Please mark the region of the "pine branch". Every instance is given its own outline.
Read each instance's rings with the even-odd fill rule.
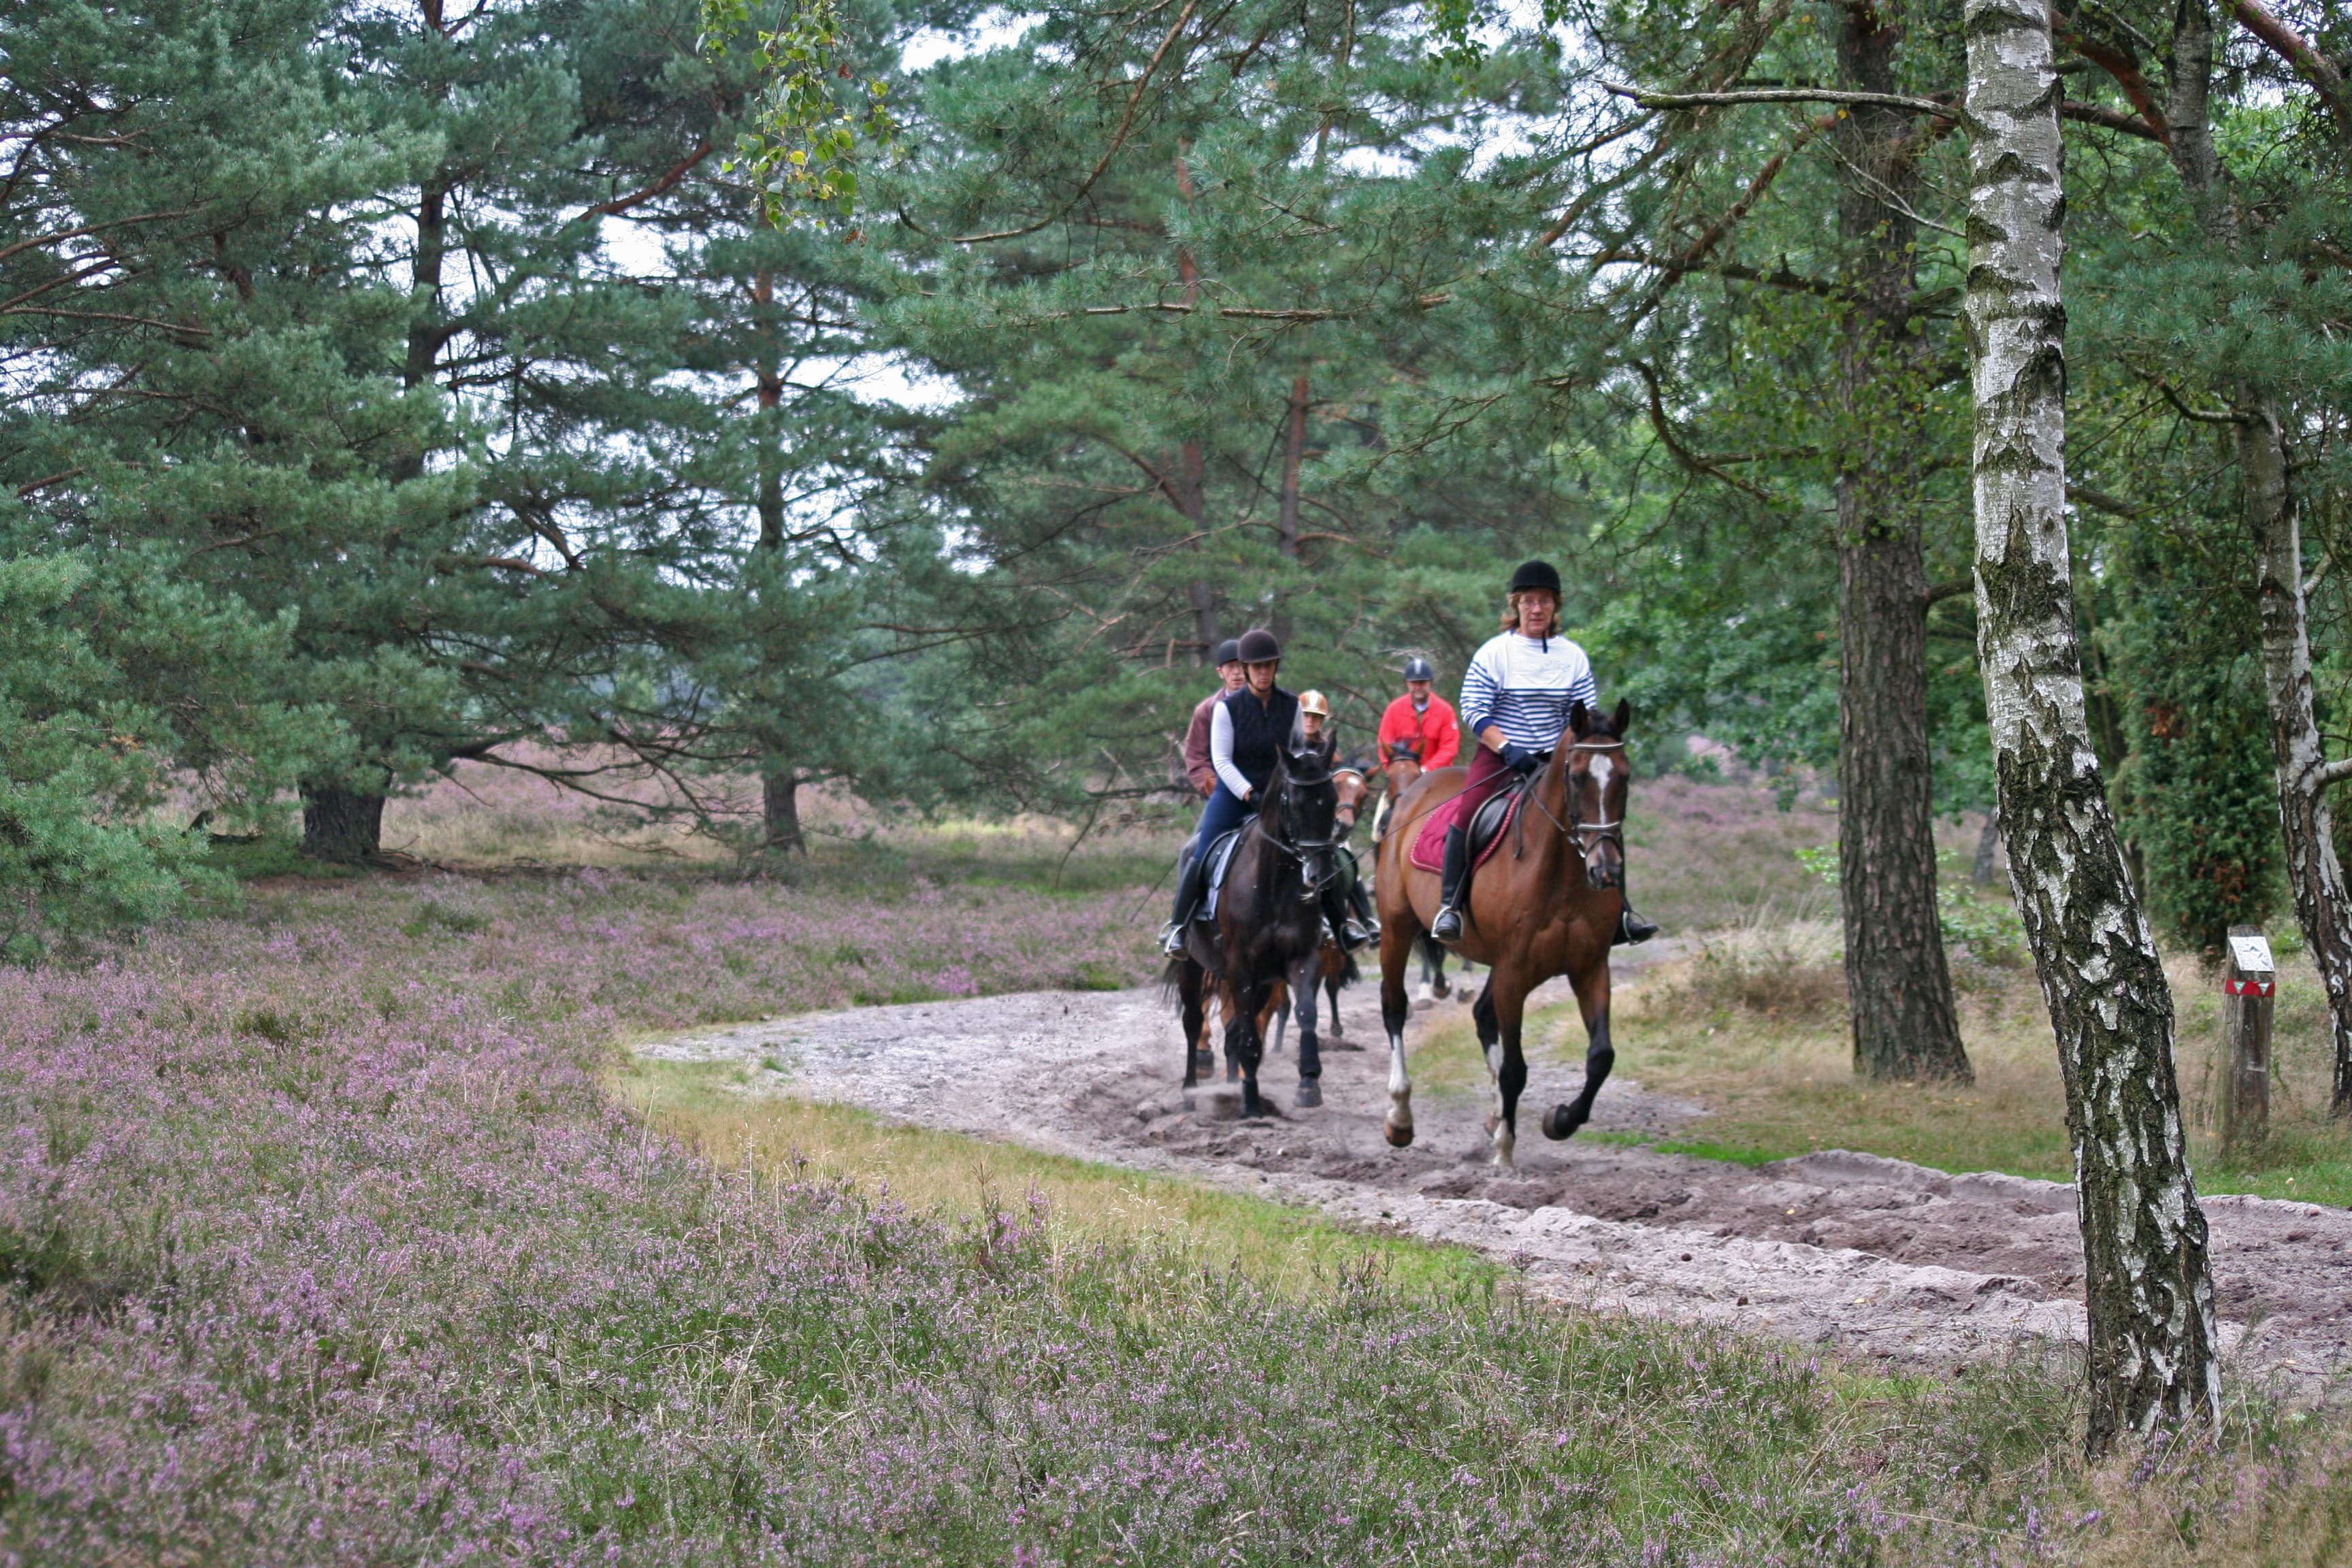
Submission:
[[[1600,84],[1609,93],[1628,98],[1646,109],[1685,110],[1717,107],[1774,103],[1832,104],[1843,106],[1895,108],[1958,121],[1964,112],[1953,101],[1905,95],[1802,88],[1746,89],[1731,91],[1681,94],[1655,93],[1630,86],[1604,81]]]
[[[1138,78],[1113,140],[1091,173],[1060,209],[1027,226],[1013,229],[954,237],[950,243],[968,245],[1022,237],[1044,228],[1070,212],[1087,195],[1120,151],[1132,130],[1143,93],[1173,42],[1193,16],[1199,0],[1186,0],[1185,5]]]
[[[713,142],[706,136],[684,161],[649,184],[628,195],[615,198],[585,208],[572,220],[576,222],[601,216],[618,216],[667,192],[677,184],[713,151]]]
[[[2167,146],[2170,144],[2169,132],[2160,126],[2153,128],[2141,118],[2100,106],[2072,100],[2062,102],[2060,112],[2063,119],[2098,126]]]
[[[2327,106],[2338,124],[2340,139],[2352,150],[2352,97],[2341,70],[2286,22],[2255,0],[2228,0],[2232,14],[2262,43],[2291,65]]]

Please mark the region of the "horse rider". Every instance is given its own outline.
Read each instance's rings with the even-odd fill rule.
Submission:
[[[1480,742],[1444,842],[1440,907],[1432,922],[1431,934],[1441,941],[1458,941],[1463,931],[1462,897],[1468,869],[1468,831],[1477,808],[1509,784],[1513,775],[1531,776],[1562,741],[1571,706],[1580,700],[1597,712],[1597,684],[1585,651],[1557,633],[1562,586],[1557,569],[1538,560],[1519,566],[1509,581],[1504,630],[1482,646],[1465,671],[1461,719]],[[1658,927],[1634,912],[1629,901],[1624,906],[1615,943],[1640,942],[1655,934]]]
[[[1326,912],[1333,935],[1346,952],[1354,952],[1370,942],[1378,934],[1378,923],[1361,883],[1360,869],[1353,853],[1343,848],[1337,858],[1337,886],[1326,889]],[[1299,694],[1298,702],[1304,739],[1310,743],[1324,740],[1329,721],[1329,702],[1319,690],[1311,689]],[[1337,752],[1336,736],[1332,747]]]
[[[1188,779],[1204,800],[1213,795],[1218,779],[1210,758],[1211,714],[1220,699],[1243,686],[1246,673],[1240,658],[1238,639],[1228,638],[1220,643],[1215,651],[1215,667],[1221,684],[1218,690],[1201,700],[1193,711],[1183,745],[1183,762]]]
[[[1161,932],[1162,951],[1172,956],[1183,952],[1185,929],[1206,887],[1208,850],[1223,833],[1244,823],[1258,808],[1260,793],[1269,784],[1282,752],[1300,732],[1297,698],[1276,685],[1282,647],[1272,632],[1254,627],[1240,637],[1235,650],[1246,674],[1243,686],[1216,699],[1212,712],[1210,760],[1217,781],[1200,818],[1195,836],[1185,851],[1171,921]]]
[[[1398,761],[1411,760],[1424,771],[1452,764],[1457,757],[1462,740],[1455,709],[1433,693],[1434,670],[1427,658],[1414,656],[1404,667],[1405,693],[1391,701],[1383,714],[1377,734],[1378,753],[1384,771]]]

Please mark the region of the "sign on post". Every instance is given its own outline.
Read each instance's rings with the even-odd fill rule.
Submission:
[[[2222,1042],[2216,1107],[2218,1130],[2225,1160],[2252,1150],[2266,1137],[2268,1111],[2268,1068],[2276,981],[2275,964],[2266,939],[2257,927],[2237,925],[2229,931],[2230,960],[2225,975]]]

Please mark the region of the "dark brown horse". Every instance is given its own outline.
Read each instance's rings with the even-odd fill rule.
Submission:
[[[1167,975],[1181,1002],[1188,1089],[1199,1081],[1193,1043],[1200,1038],[1207,1000],[1214,988],[1223,991],[1227,1059],[1242,1075],[1244,1115],[1265,1114],[1256,1079],[1265,1047],[1260,1027],[1275,987],[1318,954],[1325,935],[1322,891],[1337,873],[1337,796],[1328,742],[1284,752],[1265,789],[1256,816],[1242,829],[1218,897],[1214,923],[1195,918],[1186,931],[1186,952],[1171,961]],[[1294,1103],[1304,1108],[1321,1104],[1319,1055],[1312,1033],[1302,1033],[1298,1056],[1299,1086]]]
[[[1542,1122],[1547,1138],[1565,1139],[1584,1124],[1614,1062],[1609,1026],[1611,944],[1623,908],[1623,820],[1631,776],[1624,748],[1631,707],[1623,702],[1604,721],[1579,701],[1571,707],[1567,733],[1530,782],[1518,818],[1491,858],[1473,876],[1459,953],[1493,968],[1473,1014],[1497,1094],[1490,1126],[1496,1164],[1512,1165],[1517,1102],[1528,1078],[1520,1033],[1525,998],[1543,981],[1565,973],[1575,990],[1589,1041],[1584,1086],[1574,1101],[1555,1106]],[[1411,1091],[1402,1030],[1408,1014],[1404,969],[1438,910],[1439,877],[1410,865],[1412,840],[1428,814],[1462,793],[1468,770],[1451,767],[1429,772],[1400,799],[1382,841],[1377,886],[1382,931],[1382,1009],[1391,1053],[1387,1139],[1400,1148],[1413,1142]]]

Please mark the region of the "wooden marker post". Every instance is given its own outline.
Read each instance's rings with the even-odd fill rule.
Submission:
[[[2235,926],[2229,932],[2230,957],[2226,973],[2222,1046],[2216,1105],[2218,1130],[2225,1160],[2259,1146],[2267,1133],[2269,1061],[2276,979],[2274,963],[2265,937],[2256,926]]]

